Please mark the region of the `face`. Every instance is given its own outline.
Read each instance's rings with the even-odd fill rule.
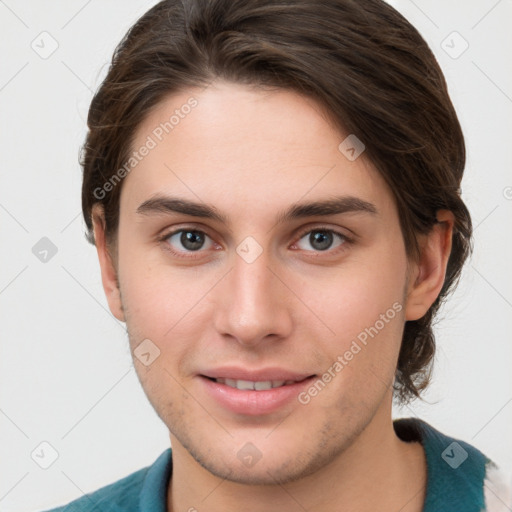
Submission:
[[[163,101],[139,127],[133,147],[152,146],[125,179],[121,194],[116,269],[120,287],[119,299],[109,297],[111,308],[127,325],[136,371],[149,400],[170,431],[173,450],[184,449],[202,466],[217,476],[244,483],[271,483],[296,479],[328,464],[354,444],[365,428],[390,416],[391,391],[407,309],[408,262],[392,193],[363,154],[352,162],[338,147],[347,136],[330,124],[316,103],[291,91],[265,91],[217,81],[205,89],[192,89]],[[162,125],[178,110],[172,129],[162,135]]]

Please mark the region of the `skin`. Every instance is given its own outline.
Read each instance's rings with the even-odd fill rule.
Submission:
[[[292,510],[342,510],[422,511],[427,473],[422,445],[403,442],[394,433],[391,416],[392,386],[405,321],[421,318],[441,291],[451,246],[453,214],[439,210],[438,223],[429,235],[420,237],[421,256],[418,262],[408,260],[392,193],[364,155],[350,162],[337,148],[346,135],[332,125],[314,101],[290,91],[269,91],[218,81],[203,89],[192,89],[168,97],[139,125],[133,147],[138,149],[155,128],[193,95],[199,103],[129,174],[122,185],[117,243],[109,249],[105,239],[101,206],[93,209],[94,230],[105,292],[113,315],[126,322],[132,351],[146,338],[159,347],[160,355],[147,367],[134,357],[135,368],[148,399],[169,429],[173,453],[173,472],[167,500],[168,510],[240,510],[240,503],[247,511]],[[270,414],[251,416],[233,413],[209,397],[198,374],[206,369],[233,364],[245,368],[278,367],[320,377],[350,346],[353,340],[397,302],[402,308],[306,406],[294,399]],[[377,213],[357,212],[313,216],[278,223],[276,215],[296,203],[325,200],[346,194],[374,204]],[[226,222],[170,212],[137,213],[139,205],[158,195],[169,195],[212,205],[226,217]],[[178,228],[204,231],[207,236],[198,252],[183,247],[179,236],[164,238]],[[235,250],[248,235],[255,239],[263,252],[249,264]],[[309,233],[320,228],[341,233],[354,241],[333,235],[331,247],[320,251]],[[248,441],[257,448],[262,458],[250,468],[241,463],[236,454]]]

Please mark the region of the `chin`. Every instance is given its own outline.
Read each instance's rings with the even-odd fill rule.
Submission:
[[[212,438],[199,442],[188,435],[176,436],[181,445],[199,465],[218,478],[245,485],[271,485],[291,483],[311,475],[333,462],[351,444],[352,438],[340,438],[339,429],[325,427],[316,430],[316,436],[301,435],[296,429],[293,435],[285,430],[268,435],[268,431],[231,437],[223,442]],[[254,443],[248,440],[253,439]]]
[[[312,474],[320,468],[324,464],[320,460],[316,461],[313,459],[305,460],[301,457],[297,457],[292,459],[288,458],[284,460],[261,460],[251,467],[244,467],[240,461],[233,462],[232,458],[228,457],[222,462],[217,459],[201,457],[201,455],[197,456],[189,450],[191,454],[200,465],[216,477],[236,483],[247,485],[263,486],[268,485],[284,484],[296,481]]]

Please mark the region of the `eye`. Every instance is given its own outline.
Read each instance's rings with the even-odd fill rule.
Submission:
[[[335,249],[351,241],[343,234],[331,229],[321,228],[316,228],[318,229],[311,230],[303,234],[300,239],[296,244],[302,250],[310,251],[307,246],[308,244],[312,247],[314,251],[318,251],[322,252],[331,249]]]
[[[216,249],[220,248],[205,232],[195,229],[183,228],[167,234],[160,239],[164,244],[167,250],[177,257],[191,257],[191,253],[199,253],[203,250]],[[316,228],[302,233],[299,240],[291,247],[310,252],[336,252],[335,250],[351,243],[351,240],[345,235],[337,231],[327,228]]]
[[[213,242],[210,237],[203,232],[198,230],[185,229],[181,229],[165,236],[163,239],[170,247],[173,252],[196,252],[202,249],[209,249],[213,246]]]

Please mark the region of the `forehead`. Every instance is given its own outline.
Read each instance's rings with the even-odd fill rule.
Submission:
[[[279,208],[302,199],[315,200],[335,195],[354,195],[370,202],[379,203],[382,208],[393,208],[391,193],[380,175],[363,154],[352,162],[339,146],[351,134],[343,133],[328,120],[320,106],[311,99],[288,90],[264,90],[223,82],[215,82],[203,89],[195,88],[169,96],[153,109],[137,130],[131,150],[140,152],[143,147],[149,148],[126,177],[121,196],[121,205],[131,205],[129,210],[156,194],[180,195],[195,200],[206,200],[220,203],[220,208],[238,210],[249,207],[255,212],[264,204],[268,209]]]

